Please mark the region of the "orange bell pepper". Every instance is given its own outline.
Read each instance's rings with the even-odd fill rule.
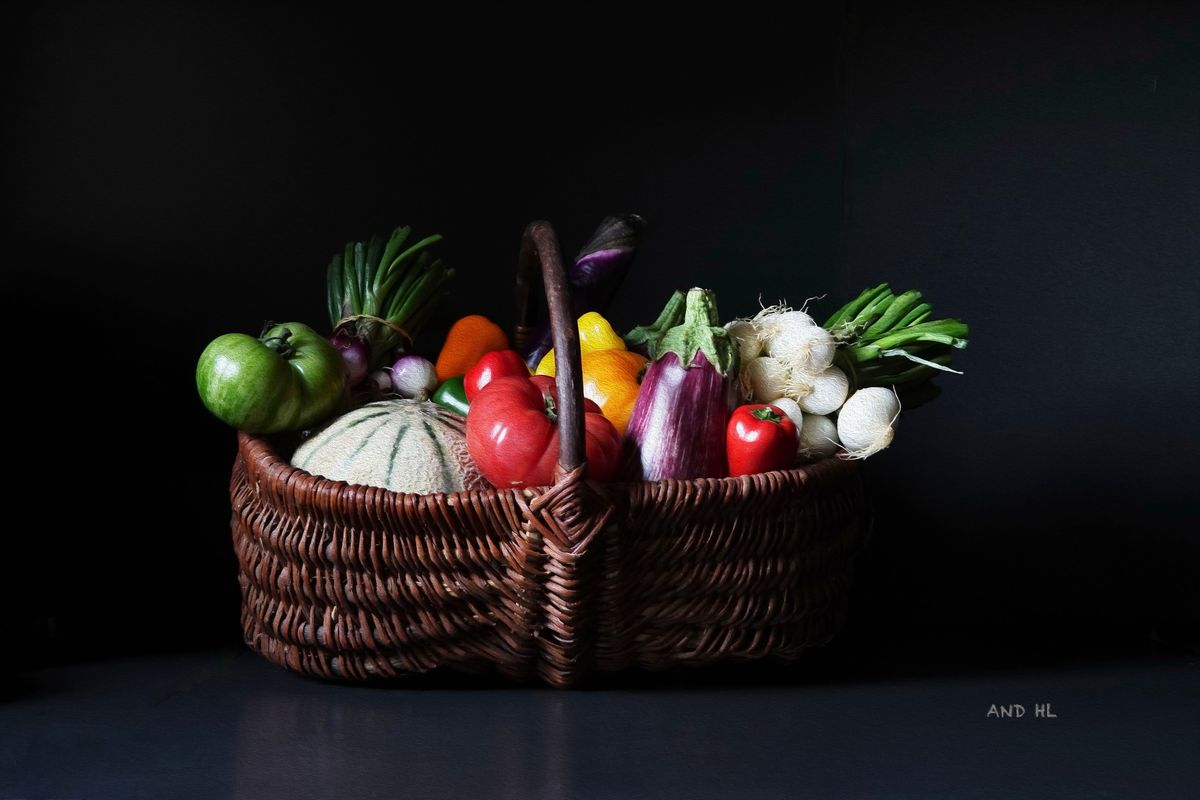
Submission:
[[[469,315],[458,320],[450,329],[436,362],[435,367],[439,382],[443,382],[452,377],[463,375],[469,370],[488,352],[508,349],[509,341],[503,330],[489,319],[479,315]]]

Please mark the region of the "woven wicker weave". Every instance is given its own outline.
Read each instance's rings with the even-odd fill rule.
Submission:
[[[570,318],[558,245],[548,224],[535,222],[525,233],[518,281],[521,333],[529,329],[528,286],[541,267],[559,361],[561,448],[557,482],[550,487],[413,495],[331,481],[294,468],[269,440],[241,433],[231,484],[233,539],[239,562],[245,640],[275,664],[325,678],[372,679],[445,668],[467,671],[494,669],[514,678],[539,678],[554,686],[571,686],[591,670],[609,671],[771,656],[791,658],[830,639],[844,616],[853,557],[867,531],[867,503],[857,463],[833,458],[804,468],[733,478],[596,485],[587,481],[582,451],[582,403],[577,332]]]

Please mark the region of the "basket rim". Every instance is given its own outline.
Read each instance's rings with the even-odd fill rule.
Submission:
[[[292,465],[266,436],[238,431],[238,456],[253,462],[257,473],[279,488],[290,485],[306,494],[325,494],[352,491],[361,493],[370,492],[377,498],[402,504],[420,499],[443,498],[451,503],[493,499],[501,495],[518,495],[527,499],[549,492],[554,485],[511,487],[489,487],[451,492],[417,493],[398,492],[386,488],[326,478]],[[667,490],[693,488],[703,488],[711,491],[766,482],[773,483],[780,479],[797,486],[835,482],[855,474],[861,469],[861,460],[827,457],[817,461],[783,470],[777,470],[749,475],[687,479],[666,479],[655,481],[615,481],[599,484],[605,493],[628,493],[651,486]]]

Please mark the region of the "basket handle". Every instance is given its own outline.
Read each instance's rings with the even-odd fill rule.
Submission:
[[[586,463],[580,344],[577,325],[572,315],[570,299],[559,243],[551,225],[544,221],[534,221],[526,229],[522,239],[516,283],[517,293],[517,323],[514,337],[520,347],[533,325],[532,313],[534,305],[530,301],[531,288],[539,271],[548,307],[556,365],[557,410],[560,446],[558,464],[559,476],[572,472]]]

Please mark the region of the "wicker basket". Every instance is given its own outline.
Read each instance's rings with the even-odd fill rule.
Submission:
[[[828,641],[844,619],[853,556],[864,538],[870,517],[858,463],[832,458],[803,468],[734,478],[596,485],[587,481],[583,453],[579,342],[569,307],[558,244],[548,224],[535,222],[524,234],[518,276],[518,341],[530,331],[529,293],[540,267],[559,361],[560,464],[554,486],[415,495],[327,480],[289,466],[286,447],[242,433],[231,482],[233,540],[240,566],[245,641],[276,664],[310,675],[349,680],[377,679],[442,668],[469,671],[493,669],[517,679],[539,678],[556,687],[571,686],[591,670],[653,669],[768,656],[791,658]]]

